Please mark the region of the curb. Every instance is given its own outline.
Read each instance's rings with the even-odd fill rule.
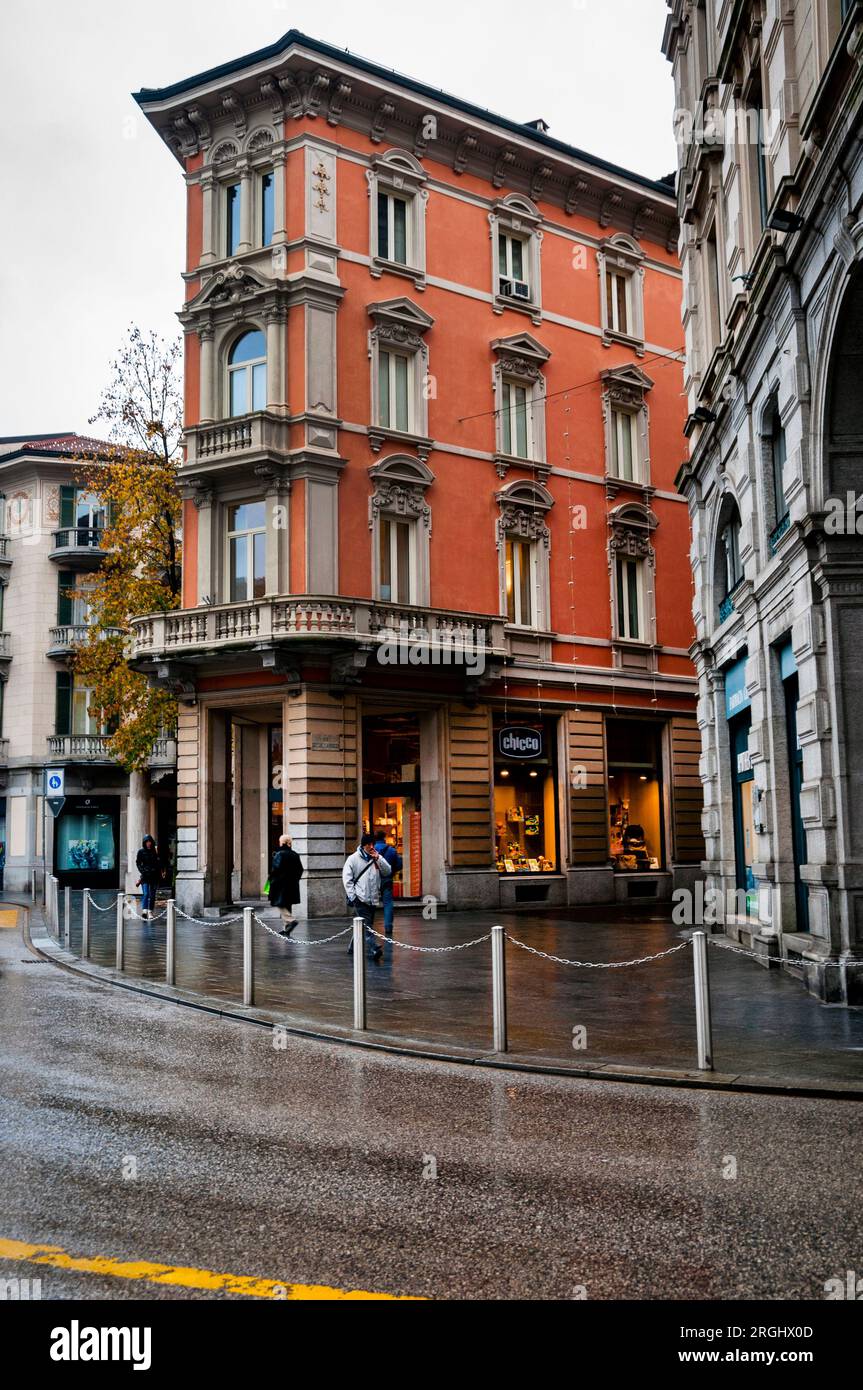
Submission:
[[[133,982],[113,970],[87,962],[67,951],[50,937],[42,922],[34,933],[31,928],[31,905],[6,901],[24,913],[22,932],[25,946],[38,956],[63,969],[92,981],[231,1021],[269,1029],[279,1025],[290,1036],[403,1057],[473,1066],[485,1069],[590,1080],[730,1093],[758,1094],[820,1099],[863,1101],[863,1082],[798,1082],[790,1078],[773,1078],[731,1073],[689,1071],[682,1069],[600,1063],[589,1067],[567,1066],[516,1054],[477,1053],[475,1049],[425,1043],[421,1040],[399,1041],[380,1034],[375,1041],[352,1029],[325,1028],[269,1010],[241,1005],[229,1005],[211,996],[191,994],[153,981]]]

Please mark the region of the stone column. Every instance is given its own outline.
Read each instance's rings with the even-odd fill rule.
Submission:
[[[247,160],[241,160],[239,164],[240,181],[241,185],[240,202],[240,238],[238,246],[238,254],[252,250],[253,181],[251,168]]]
[[[217,595],[213,592],[216,586],[213,562],[213,490],[209,488],[199,488],[194,495],[194,501],[198,514],[198,536],[197,601],[200,606],[208,598],[215,602]]]
[[[283,152],[274,161],[273,175],[274,181],[274,220],[273,245],[284,243],[287,239],[286,222],[286,198],[285,194],[286,166],[286,160]]]
[[[149,792],[147,775],[143,772],[135,771],[130,774],[127,807],[127,859],[125,881],[125,892],[135,893],[138,876],[136,865],[136,856],[145,835],[149,833]]]
[[[285,396],[284,345],[287,313],[285,307],[277,307],[268,311],[266,317],[267,370],[267,408],[283,412],[286,405]]]
[[[206,171],[201,175],[202,201],[202,244],[201,265],[208,264],[216,259],[214,248],[215,238],[214,215],[215,199],[214,201],[215,181],[211,171]]]
[[[209,326],[201,329],[200,334],[200,418],[202,423],[211,423],[214,419],[215,381],[214,372],[215,360],[213,327]]]

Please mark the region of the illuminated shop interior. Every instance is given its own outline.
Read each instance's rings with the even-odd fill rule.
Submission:
[[[495,852],[497,869],[502,875],[517,874],[533,875],[558,871],[557,829],[557,786],[554,725],[546,721],[539,721],[529,727],[542,734],[542,754],[525,760],[502,756],[499,750],[499,730],[505,726],[505,720],[496,718],[494,729],[495,758],[494,767]]]
[[[621,873],[664,869],[660,727],[646,721],[609,719],[606,723],[610,854],[616,870]]]
[[[363,718],[363,790],[362,811],[363,829],[377,835],[382,832],[402,857],[403,868],[394,878],[394,894],[398,897],[412,898],[422,896],[422,859],[419,718],[415,715],[396,713]]]

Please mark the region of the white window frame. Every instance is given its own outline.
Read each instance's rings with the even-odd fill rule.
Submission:
[[[378,520],[377,547],[377,576],[376,597],[382,602],[397,605],[415,605],[417,601],[418,578],[417,569],[417,521],[384,510]],[[398,578],[398,549],[396,528],[403,528],[407,535],[408,549],[408,592],[406,596],[392,594],[393,580]],[[390,552],[389,556],[391,583],[389,597],[384,594],[382,562],[384,525],[390,528]]]
[[[70,735],[77,737],[105,737],[107,733],[107,721],[104,717],[98,718],[88,712],[90,704],[95,693],[94,688],[77,685],[73,677],[70,695],[70,715],[69,719]],[[83,697],[83,721],[86,727],[79,729],[75,727],[76,721],[76,706],[80,711],[81,705],[81,697]]]
[[[259,413],[267,408],[268,377],[267,338],[266,330],[261,328],[255,323],[250,322],[237,334],[230,339],[227,348],[225,360],[226,394],[224,419],[239,419],[250,414]],[[262,332],[264,337],[264,356],[232,366],[230,360],[234,348],[248,332]],[[237,415],[232,413],[232,379],[234,375],[245,373],[247,380],[247,410]],[[254,368],[264,366],[264,404],[256,407],[254,403]]]
[[[648,641],[647,633],[648,623],[646,607],[645,560],[618,552],[615,557],[615,568],[614,577],[616,596],[615,612],[616,616],[616,635],[619,640],[643,643]],[[624,630],[628,625],[626,618],[628,614],[628,579],[630,566],[635,570],[636,584],[636,597],[638,612],[638,632],[634,634]],[[620,591],[622,575],[627,589],[626,597],[622,596]]]
[[[606,478],[609,485],[650,489],[649,413],[646,398],[654,383],[640,368],[632,364],[609,369],[601,373],[606,462]],[[621,468],[621,420],[629,418],[632,453],[632,478],[627,478]]]
[[[506,624],[524,630],[544,632],[549,630],[551,607],[550,580],[550,551],[551,533],[547,521],[554,499],[545,487],[539,482],[516,481],[505,486],[495,495],[500,509],[496,525],[496,541],[499,557],[499,610]],[[530,548],[530,591],[532,610],[530,622],[523,623],[516,603],[516,621],[509,617],[507,574],[507,555],[510,542],[525,542]]]
[[[521,195],[510,194],[494,204],[489,214],[492,268],[493,306],[495,312],[501,314],[507,309],[514,309],[528,314],[537,326],[542,322],[541,273],[542,216],[537,206],[529,199]],[[523,281],[528,285],[528,298],[523,298],[502,293],[502,280],[515,278],[501,275],[500,266],[500,237],[518,240],[523,243]],[[508,242],[506,251],[507,263],[511,269],[511,247]]]
[[[369,262],[371,275],[378,279],[385,273],[402,275],[412,280],[418,290],[424,290],[426,285],[426,215],[428,192],[425,186],[428,176],[418,160],[404,150],[392,149],[373,159],[367,174],[369,205]],[[407,263],[403,264],[378,253],[378,194],[403,200],[406,205],[406,249]],[[390,239],[394,233],[394,219],[390,217]]]
[[[368,336],[371,390],[369,439],[373,452],[379,452],[387,438],[413,443],[423,461],[427,459],[433,444],[428,435],[428,393],[427,389],[429,354],[424,336],[435,321],[406,297],[369,304],[368,311],[375,323]],[[390,374],[390,422],[392,418],[393,390],[395,371],[393,358],[399,357],[407,360],[408,420],[406,429],[383,420],[381,410],[381,375],[386,355],[389,359],[386,365]]]
[[[540,609],[539,597],[538,558],[538,542],[525,539],[513,533],[507,533],[504,538],[505,544],[504,558],[505,574],[505,585],[507,605],[506,618],[509,625],[531,628],[536,627],[535,619]],[[521,555],[526,550],[529,570],[527,587],[530,612],[526,617],[521,611]],[[513,615],[509,611],[510,585],[509,587],[510,550],[512,553],[512,583]]]
[[[368,469],[373,490],[369,498],[369,525],[372,547],[372,589],[376,602],[410,606],[428,606],[430,602],[430,559],[431,509],[426,499],[426,492],[435,480],[434,474],[422,460],[405,455],[392,455]],[[410,527],[409,584],[411,599],[392,600],[382,598],[381,558],[381,521],[385,520],[406,522]]]
[[[634,348],[639,356],[644,355],[644,267],[645,255],[635,240],[622,234],[617,234],[600,243],[597,253],[597,264],[600,293],[600,320],[603,344],[623,343]],[[621,275],[627,278],[627,310],[629,317],[627,331],[623,331],[614,322],[616,312],[609,316],[609,298],[610,280],[613,275]],[[612,305],[617,306],[616,294],[612,299]]]
[[[495,464],[499,476],[504,477],[510,467],[528,467],[541,483],[547,479],[550,468],[547,458],[545,416],[546,388],[544,369],[550,355],[549,350],[530,334],[524,333],[494,341],[490,346],[497,357],[491,373],[495,407]],[[527,453],[522,455],[515,452],[516,410],[512,403],[511,392],[518,387],[525,390]],[[507,422],[510,428],[507,440]]]
[[[416,353],[400,350],[395,346],[378,342],[377,346],[378,360],[378,406],[376,423],[386,430],[413,434],[416,415]],[[406,418],[403,424],[398,423],[397,416],[397,362],[405,362],[405,392]],[[381,401],[383,380],[386,373],[389,419],[384,420]]]
[[[251,603],[263,597],[267,591],[267,552],[268,540],[267,507],[264,499],[258,497],[226,501],[224,505],[224,590],[226,603]],[[247,592],[245,597],[236,598],[232,597],[233,577],[231,559],[231,541],[246,537],[247,574]],[[264,509],[264,517],[262,525],[249,529],[232,530],[230,524],[230,513],[234,507],[261,505]],[[264,594],[256,596],[248,591],[254,588],[254,536],[264,535],[264,567],[263,572]]]
[[[657,631],[655,585],[655,554],[651,537],[659,522],[655,514],[645,503],[622,503],[609,513],[609,573],[611,584],[613,639],[615,643],[644,647],[656,647]],[[631,564],[636,566],[639,636],[630,635],[620,592],[619,565]]]

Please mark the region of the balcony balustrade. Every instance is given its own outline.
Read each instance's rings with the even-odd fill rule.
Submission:
[[[256,413],[212,423],[197,425],[186,430],[184,436],[186,456],[183,472],[187,472],[202,465],[210,467],[223,463],[230,464],[237,460],[253,462],[273,454],[284,454],[288,446],[288,425],[285,419],[267,412]]]

